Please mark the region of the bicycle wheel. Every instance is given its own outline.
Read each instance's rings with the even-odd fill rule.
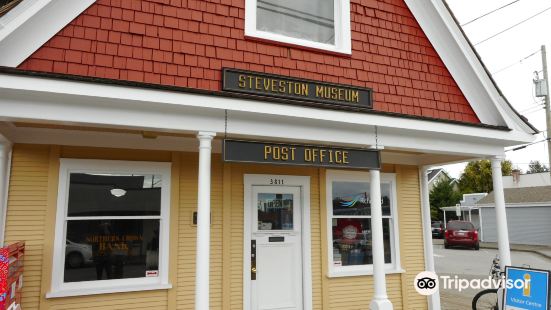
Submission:
[[[498,310],[498,300],[497,289],[487,289],[477,293],[473,299],[472,304],[472,310]]]

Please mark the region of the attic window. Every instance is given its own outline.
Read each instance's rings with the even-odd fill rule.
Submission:
[[[0,0],[0,17],[1,17],[11,10],[13,8],[19,4],[23,0]]]
[[[273,41],[342,53],[349,54],[351,45],[350,32],[350,1],[334,0],[246,0],[245,32],[247,36]]]

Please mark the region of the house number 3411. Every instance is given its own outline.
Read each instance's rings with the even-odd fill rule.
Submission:
[[[283,179],[279,179],[271,178],[270,181],[270,185],[284,185],[284,181]]]

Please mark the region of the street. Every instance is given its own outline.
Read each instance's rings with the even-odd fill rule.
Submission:
[[[443,245],[435,244],[434,249],[435,265],[436,271],[439,276],[446,275],[453,277],[457,275],[461,278],[470,280],[473,279],[487,279],[493,258],[499,253],[496,249],[484,249],[482,248],[478,251],[460,248],[444,249]],[[455,289],[443,289],[442,283],[440,283],[441,305],[443,310],[462,310],[471,309],[471,302],[473,297],[479,290],[468,289],[460,292]],[[512,251],[512,261],[515,266],[524,266],[539,269],[551,269],[551,260],[548,259],[538,254],[527,252],[522,252]]]

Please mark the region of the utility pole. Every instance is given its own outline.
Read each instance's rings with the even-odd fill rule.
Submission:
[[[548,150],[548,157],[549,165],[551,165],[551,107],[549,91],[549,84],[547,66],[546,49],[545,45],[542,45],[541,48],[542,59],[543,71],[543,75],[545,86],[545,94],[544,99],[546,115],[546,124],[547,130],[546,134]],[[551,174],[551,168],[550,171]]]
[[[543,79],[540,79],[538,75],[538,71],[533,72],[535,73],[534,82],[536,90],[536,97],[543,97],[544,101],[546,117],[546,140],[548,148],[548,159],[551,164],[551,109],[550,94],[549,95],[550,90],[549,87],[546,52],[546,46],[542,44],[541,49],[543,73]],[[551,174],[551,168],[550,171]]]

